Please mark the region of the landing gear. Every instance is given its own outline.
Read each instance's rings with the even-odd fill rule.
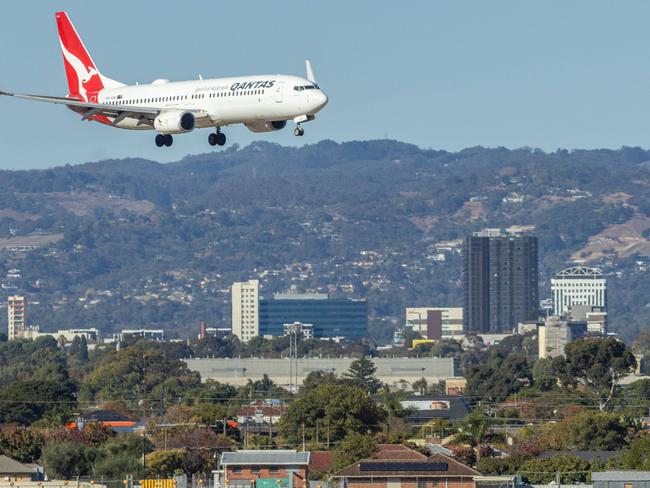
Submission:
[[[303,136],[304,134],[304,130],[299,124],[294,130],[294,135],[297,136]]]
[[[164,146],[169,147],[173,144],[173,139],[172,135],[168,134],[157,134],[155,139],[156,147],[160,147]]]
[[[216,133],[211,133],[208,138],[208,141],[211,146],[219,145],[220,146],[224,146],[226,142],[226,138],[225,134],[220,131],[220,128],[217,128]]]

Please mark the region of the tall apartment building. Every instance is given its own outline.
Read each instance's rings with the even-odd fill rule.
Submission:
[[[551,280],[551,288],[553,300],[554,315],[561,316],[567,314],[572,307],[581,306],[586,306],[592,309],[596,307],[606,312],[606,305],[607,301],[606,296],[606,280],[599,269],[583,267],[579,266],[565,269],[557,273]]]
[[[26,325],[25,313],[26,311],[26,302],[24,296],[8,296],[8,340],[12,340],[24,336]]]
[[[463,314],[464,332],[469,333],[501,333],[513,331],[517,328],[518,323],[536,319],[538,315],[538,238],[533,236],[519,235],[496,229],[486,229],[465,238],[464,253],[464,310]]]
[[[243,342],[247,342],[252,338],[260,335],[259,318],[259,280],[250,280],[246,282],[237,282],[233,283],[231,291],[232,315],[232,333],[236,336]]]

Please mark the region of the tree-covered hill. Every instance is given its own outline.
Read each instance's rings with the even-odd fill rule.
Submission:
[[[28,322],[47,330],[77,326],[98,327],[107,333],[124,327],[161,326],[182,337],[195,333],[201,321],[224,326],[229,320],[228,288],[232,281],[260,277],[265,295],[290,288],[364,297],[370,301],[372,336],[383,341],[403,318],[403,307],[461,305],[461,255],[439,243],[456,240],[483,227],[533,225],[541,243],[542,296],[548,296],[548,281],[552,273],[580,258],[603,267],[610,281],[610,326],[629,340],[650,320],[646,282],[650,287],[650,272],[646,271],[650,247],[650,152],[639,148],[545,152],[539,150],[472,147],[456,153],[428,150],[391,140],[338,143],[327,141],[298,148],[258,142],[241,149],[235,146],[224,151],[191,156],[170,165],[138,159],[104,161],[42,170],[0,172],[0,278],[3,294],[26,293],[29,299]]]

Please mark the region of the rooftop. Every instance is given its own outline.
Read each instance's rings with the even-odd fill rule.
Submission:
[[[35,473],[35,469],[8,457],[4,455],[0,455],[0,475],[21,474],[31,474]]]
[[[225,466],[232,465],[308,465],[310,462],[310,452],[300,452],[293,450],[241,450],[236,452],[224,452],[221,456],[221,464]]]
[[[424,460],[415,461],[366,459],[348,466],[333,474],[333,478],[342,478],[355,477],[359,478],[376,477],[416,477],[459,478],[481,475],[481,473],[447,456],[440,454],[436,454]]]

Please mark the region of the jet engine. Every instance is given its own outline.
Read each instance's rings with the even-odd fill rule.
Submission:
[[[268,121],[250,122],[245,124],[248,129],[253,132],[268,132],[280,130],[286,126],[287,122],[284,120],[280,121]]]
[[[189,132],[195,128],[195,117],[192,112],[189,111],[173,110],[160,113],[154,120],[154,128],[159,132],[165,134],[175,134]]]

